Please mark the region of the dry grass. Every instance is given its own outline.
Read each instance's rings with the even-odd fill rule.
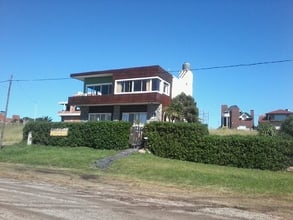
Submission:
[[[233,129],[221,128],[219,129],[210,129],[209,132],[211,135],[222,135],[220,136],[227,135],[257,135],[258,133],[258,131],[254,130],[239,130]]]
[[[5,126],[4,135],[4,143],[5,145],[9,144],[18,143],[21,141],[22,141],[23,135],[23,129],[24,125],[20,124],[10,124]],[[0,126],[1,131],[2,130],[2,126]]]

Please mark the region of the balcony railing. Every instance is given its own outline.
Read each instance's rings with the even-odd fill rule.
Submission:
[[[171,101],[171,97],[170,97],[166,95],[154,92],[154,93],[129,94],[122,94],[116,95],[112,94],[108,95],[82,95],[69,97],[68,102],[69,105],[83,106],[98,105],[112,105],[133,104],[145,104],[152,103],[163,104],[164,106],[169,105]]]

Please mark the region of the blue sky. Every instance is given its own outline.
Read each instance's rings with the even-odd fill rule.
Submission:
[[[293,59],[293,1],[289,0],[142,0],[16,0],[0,0],[0,110],[5,110],[6,96],[9,82],[5,82],[12,74],[14,80],[12,84],[8,115],[18,114],[22,117],[36,117],[49,116],[55,121],[61,120],[56,113],[62,108],[57,103],[82,90],[82,82],[72,79],[49,81],[18,81],[23,80],[69,78],[70,73],[150,65],[159,65],[177,76],[183,62],[188,61],[193,69],[208,67]],[[220,104],[237,105],[244,111],[255,110],[255,125],[259,115],[278,109],[293,109],[293,61],[281,63],[243,67],[194,71],[194,95],[201,117],[204,111],[209,126],[215,128],[220,125]]]

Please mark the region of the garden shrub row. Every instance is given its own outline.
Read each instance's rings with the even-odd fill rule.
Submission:
[[[32,132],[32,140],[33,144],[37,144],[57,146],[69,146],[73,147],[82,146],[89,147],[97,149],[113,149],[117,150],[129,148],[128,143],[129,137],[130,123],[126,122],[116,121],[108,121],[106,122],[96,122],[74,123],[52,122],[30,122],[25,125],[23,132],[23,140],[26,141],[28,136],[28,132]],[[68,128],[68,136],[50,136],[50,132],[53,127],[53,129],[60,128]]]
[[[208,135],[203,125],[197,124],[191,124],[185,123],[181,124],[171,123],[151,123],[145,127],[145,131],[144,135],[148,137],[148,148],[156,155],[162,157],[174,159],[203,163],[231,166],[243,168],[263,169],[274,170],[281,170],[293,165],[293,141],[288,139],[283,139],[275,137],[253,136],[242,136],[236,135],[224,136]]]

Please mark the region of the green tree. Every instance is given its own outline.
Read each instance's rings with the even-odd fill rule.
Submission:
[[[165,116],[170,120],[174,122],[175,121],[186,121],[190,123],[193,122],[198,122],[198,109],[195,102],[193,97],[191,96],[186,95],[185,93],[182,93],[172,99],[171,103],[165,110]]]
[[[35,121],[47,122],[51,122],[52,121],[51,117],[47,116],[43,116],[43,117],[36,118]]]
[[[290,115],[290,116],[285,119],[285,120],[281,125],[280,132],[291,136],[292,138],[293,136],[293,115]]]
[[[275,127],[269,123],[260,123],[258,126],[257,131],[258,129],[259,135],[264,136],[275,136],[277,135],[277,131]]]
[[[171,104],[167,107],[166,108],[164,112],[165,114],[165,118],[163,119],[167,120],[167,119],[172,122],[181,121],[183,121],[183,108],[182,104],[178,103],[175,103],[171,102]]]

